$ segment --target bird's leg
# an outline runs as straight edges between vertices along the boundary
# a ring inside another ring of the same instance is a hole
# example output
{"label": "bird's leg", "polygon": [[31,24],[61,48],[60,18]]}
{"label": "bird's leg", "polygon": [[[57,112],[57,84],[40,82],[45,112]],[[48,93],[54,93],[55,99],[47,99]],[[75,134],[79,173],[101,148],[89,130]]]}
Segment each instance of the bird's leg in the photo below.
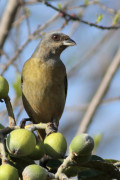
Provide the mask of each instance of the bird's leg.
{"label": "bird's leg", "polygon": [[47,123],[46,134],[47,136],[52,133],[55,132],[59,131],[58,130],[58,123],[56,119],[54,118],[52,122]]}
{"label": "bird's leg", "polygon": [[32,121],[32,119],[30,118],[23,118],[20,123],[20,128],[24,128],[27,121]]}

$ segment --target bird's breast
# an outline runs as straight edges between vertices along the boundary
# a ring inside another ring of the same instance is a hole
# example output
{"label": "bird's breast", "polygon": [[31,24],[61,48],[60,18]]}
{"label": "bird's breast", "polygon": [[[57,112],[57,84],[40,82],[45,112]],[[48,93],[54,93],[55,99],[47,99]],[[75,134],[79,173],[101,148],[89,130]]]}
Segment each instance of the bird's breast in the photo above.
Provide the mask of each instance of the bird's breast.
{"label": "bird's breast", "polygon": [[40,118],[44,118],[44,114],[46,113],[46,117],[49,118],[52,116],[56,115],[61,116],[61,114],[64,108],[65,100],[65,89],[64,82],[65,74],[66,74],[64,65],[60,62],[55,64],[54,62],[50,63],[48,62],[46,63],[34,63],[28,68],[23,69],[23,77],[24,75],[23,81],[23,85],[22,90],[24,98],[23,102],[26,110],[27,112],[28,107],[26,107],[26,103],[27,101],[27,106],[29,106],[29,110],[28,114],[32,113],[33,115],[38,114],[43,117]]}

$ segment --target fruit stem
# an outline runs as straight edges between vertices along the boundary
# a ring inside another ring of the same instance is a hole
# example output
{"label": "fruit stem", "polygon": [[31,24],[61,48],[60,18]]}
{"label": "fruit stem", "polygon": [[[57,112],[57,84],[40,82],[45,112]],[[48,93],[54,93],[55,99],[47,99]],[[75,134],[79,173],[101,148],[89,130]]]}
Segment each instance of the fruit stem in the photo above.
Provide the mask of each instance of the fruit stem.
{"label": "fruit stem", "polygon": [[2,164],[8,164],[8,160],[6,155],[5,146],[4,137],[1,133],[0,135],[0,151],[2,160]]}
{"label": "fruit stem", "polygon": [[9,119],[9,126],[12,127],[10,126],[15,126],[16,124],[13,111],[12,107],[9,96],[8,97],[4,99],[8,113]]}
{"label": "fruit stem", "polygon": [[63,174],[65,170],[69,165],[72,160],[74,159],[75,155],[73,152],[70,152],[69,156],[65,159],[64,160],[60,167],[58,169],[55,175],[55,178],[61,179],[61,175],[62,177],[64,175],[64,179],[67,180],[68,179],[66,175],[65,174]]}
{"label": "fruit stem", "polygon": [[47,124],[45,123],[41,123],[37,124],[30,124],[25,126],[25,129],[27,129],[31,131],[39,130],[42,129],[46,129],[47,128]]}

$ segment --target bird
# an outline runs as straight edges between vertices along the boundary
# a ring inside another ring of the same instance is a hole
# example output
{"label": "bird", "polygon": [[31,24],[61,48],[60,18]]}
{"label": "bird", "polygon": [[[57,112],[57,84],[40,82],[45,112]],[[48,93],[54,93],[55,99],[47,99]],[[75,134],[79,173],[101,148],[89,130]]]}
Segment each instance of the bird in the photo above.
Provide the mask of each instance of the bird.
{"label": "bird", "polygon": [[[66,100],[67,92],[67,79],[66,68],[64,64],[60,58],[61,53],[69,46],[73,46],[77,43],[73,40],[67,35],[59,32],[48,32],[50,33],[45,33],[37,47],[30,58],[27,60],[23,66],[21,78],[22,97],[23,105],[31,121],[36,124],[40,123],[51,123],[55,122],[57,127],[58,127],[60,118],[61,118],[64,108]],[[46,134],[44,130],[40,130],[38,134],[43,141],[46,135]]]}

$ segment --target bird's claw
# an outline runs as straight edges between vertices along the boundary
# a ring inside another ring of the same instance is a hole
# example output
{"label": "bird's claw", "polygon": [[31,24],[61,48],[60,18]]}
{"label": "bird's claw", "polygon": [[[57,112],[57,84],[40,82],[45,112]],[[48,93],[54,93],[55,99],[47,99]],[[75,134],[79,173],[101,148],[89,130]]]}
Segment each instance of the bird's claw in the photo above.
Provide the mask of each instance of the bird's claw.
{"label": "bird's claw", "polygon": [[48,124],[47,122],[46,134],[47,136],[52,133],[55,132],[57,132],[58,128],[57,124],[53,122],[49,122]]}
{"label": "bird's claw", "polygon": [[27,121],[31,121],[31,118],[23,118],[20,123],[20,128],[24,128],[26,124]]}

